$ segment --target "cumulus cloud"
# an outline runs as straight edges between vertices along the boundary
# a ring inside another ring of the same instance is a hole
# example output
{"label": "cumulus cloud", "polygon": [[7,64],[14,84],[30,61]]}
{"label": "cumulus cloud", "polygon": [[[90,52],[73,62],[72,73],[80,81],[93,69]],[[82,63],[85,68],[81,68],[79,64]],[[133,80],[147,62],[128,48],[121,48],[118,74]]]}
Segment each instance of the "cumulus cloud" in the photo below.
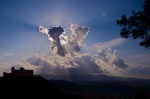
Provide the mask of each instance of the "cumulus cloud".
{"label": "cumulus cloud", "polygon": [[112,66],[122,69],[124,69],[128,67],[124,62],[123,59],[122,59],[117,56],[117,52],[114,50],[108,49],[104,50],[106,49],[100,49],[95,57],[95,58],[97,62],[102,62],[109,66],[110,66],[114,67]]}
{"label": "cumulus cloud", "polygon": [[118,73],[128,67],[124,62],[122,59],[117,56],[116,52],[109,49],[105,50],[98,51],[96,55],[94,56],[92,56],[88,54],[77,54],[73,56],[61,57],[53,56],[39,55],[35,55],[26,60],[26,61],[34,66],[39,67],[38,69],[38,73],[43,74],[43,73],[52,74],[79,74],[88,73],[101,74],[99,73],[106,74],[113,74],[118,72]]}
{"label": "cumulus cloud", "polygon": [[[89,28],[87,27],[82,27],[75,24],[71,24],[70,29],[71,32],[69,37],[64,34],[66,33],[65,29],[61,26],[53,26],[49,28],[42,26],[39,27],[39,31],[47,36],[51,43],[51,53],[48,55],[41,54],[36,54],[26,60],[26,62],[37,68],[37,72],[40,74],[81,74],[85,73],[100,74],[100,73],[105,74],[113,74],[118,73],[123,70],[129,67],[126,65],[122,59],[117,55],[116,51],[109,49],[103,49],[100,47],[99,48],[96,52],[91,55],[90,53],[80,53],[81,48],[84,46],[84,41],[89,32]],[[101,44],[103,45],[99,44],[96,46],[102,46],[104,48],[118,45],[124,42],[122,39],[116,39],[111,41]]]}
{"label": "cumulus cloud", "polygon": [[44,74],[42,73],[55,74],[66,74],[70,73],[68,74],[81,73],[99,73],[101,72],[100,68],[92,59],[92,57],[88,56],[86,56],[74,57],[74,59],[70,59],[72,57],[68,58],[69,59],[63,57],[64,58],[58,57],[53,57],[53,59],[48,59],[48,57],[39,55],[35,55],[26,60],[29,63],[35,66],[40,67],[38,70],[39,73]]}
{"label": "cumulus cloud", "polygon": [[[71,24],[71,28],[72,34],[71,35],[71,39],[69,40],[71,44],[69,45],[76,45],[72,47],[78,46],[77,47],[79,48],[83,46],[84,44],[84,40],[86,37],[89,31],[89,28],[87,27],[79,27],[79,26],[75,24]],[[78,51],[77,49],[76,51]],[[75,49],[76,49],[76,48],[75,47]]]}
{"label": "cumulus cloud", "polygon": [[40,32],[47,35],[49,40],[51,41],[52,45],[51,49],[52,51],[56,51],[57,54],[61,56],[65,56],[66,53],[67,55],[66,47],[65,49],[64,43],[66,45],[68,41],[68,40],[67,36],[64,35],[65,31],[65,29],[61,26],[53,26],[49,28],[46,28],[42,26],[39,27],[39,32]]}
{"label": "cumulus cloud", "polygon": [[122,44],[125,42],[125,39],[121,38],[117,38],[106,42],[102,42],[95,44],[95,47],[99,49],[100,48],[104,48],[102,49],[109,48],[110,48],[121,45]]}
{"label": "cumulus cloud", "polygon": [[84,39],[85,39],[89,31],[89,28],[87,27],[81,27],[75,24],[71,24],[70,28],[71,32],[71,38],[67,38],[69,37],[65,35],[65,31],[66,32],[64,28],[61,26],[53,26],[49,28],[47,28],[43,26],[39,26],[39,32],[40,32],[48,36],[48,39],[51,41],[52,45],[51,50],[61,56],[64,56],[69,53],[69,54],[73,54],[72,53],[80,51],[81,47],[83,47],[84,43]]}

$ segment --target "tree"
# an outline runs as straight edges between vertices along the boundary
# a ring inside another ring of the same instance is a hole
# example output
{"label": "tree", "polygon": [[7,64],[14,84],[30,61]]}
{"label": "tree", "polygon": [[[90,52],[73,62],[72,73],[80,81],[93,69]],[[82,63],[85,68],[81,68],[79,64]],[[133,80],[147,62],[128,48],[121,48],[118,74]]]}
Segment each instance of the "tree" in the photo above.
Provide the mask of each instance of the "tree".
{"label": "tree", "polygon": [[122,27],[121,31],[120,33],[121,37],[126,38],[132,37],[134,39],[140,38],[142,41],[141,40],[140,45],[150,49],[150,0],[145,0],[143,7],[143,10],[137,12],[133,11],[131,16],[128,18],[124,15],[123,14],[120,20],[117,20],[117,24],[121,25]]}

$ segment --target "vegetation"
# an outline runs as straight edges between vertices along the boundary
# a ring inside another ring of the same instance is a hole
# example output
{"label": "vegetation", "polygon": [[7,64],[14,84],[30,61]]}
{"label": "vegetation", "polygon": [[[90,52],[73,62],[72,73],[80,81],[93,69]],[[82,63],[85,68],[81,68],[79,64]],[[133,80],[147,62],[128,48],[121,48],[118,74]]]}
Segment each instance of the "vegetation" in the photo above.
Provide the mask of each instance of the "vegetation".
{"label": "vegetation", "polygon": [[120,32],[121,36],[121,37],[126,38],[132,37],[134,39],[140,38],[142,41],[141,40],[140,45],[145,47],[146,48],[150,48],[150,0],[145,0],[145,2],[143,6],[143,10],[137,12],[133,11],[132,15],[128,18],[124,15],[123,14],[120,20],[117,20],[117,24],[121,25],[122,26],[121,33]]}

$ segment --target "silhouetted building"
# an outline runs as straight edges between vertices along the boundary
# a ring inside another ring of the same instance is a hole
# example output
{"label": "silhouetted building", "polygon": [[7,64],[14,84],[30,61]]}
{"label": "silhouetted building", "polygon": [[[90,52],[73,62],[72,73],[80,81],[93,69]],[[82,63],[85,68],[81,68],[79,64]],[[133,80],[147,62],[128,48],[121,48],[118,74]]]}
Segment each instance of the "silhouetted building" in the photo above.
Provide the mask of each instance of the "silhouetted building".
{"label": "silhouetted building", "polygon": [[9,73],[3,72],[3,77],[32,77],[33,75],[33,70],[25,70],[22,66],[19,70],[15,70],[15,67],[12,67],[11,69],[11,73]]}

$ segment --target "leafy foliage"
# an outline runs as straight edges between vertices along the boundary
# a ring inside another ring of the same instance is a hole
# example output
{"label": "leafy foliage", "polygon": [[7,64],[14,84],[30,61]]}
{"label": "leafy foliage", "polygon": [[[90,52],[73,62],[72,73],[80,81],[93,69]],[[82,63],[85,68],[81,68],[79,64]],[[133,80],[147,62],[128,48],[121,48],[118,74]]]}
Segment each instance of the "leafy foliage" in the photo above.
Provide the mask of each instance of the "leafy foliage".
{"label": "leafy foliage", "polygon": [[121,31],[120,33],[121,37],[126,38],[132,37],[134,39],[140,38],[142,41],[141,40],[140,45],[145,47],[146,48],[150,48],[150,0],[145,0],[143,7],[144,9],[142,11],[138,11],[138,12],[133,11],[131,16],[128,18],[124,15],[123,14],[120,20],[117,20],[117,24],[121,25],[122,27]]}

